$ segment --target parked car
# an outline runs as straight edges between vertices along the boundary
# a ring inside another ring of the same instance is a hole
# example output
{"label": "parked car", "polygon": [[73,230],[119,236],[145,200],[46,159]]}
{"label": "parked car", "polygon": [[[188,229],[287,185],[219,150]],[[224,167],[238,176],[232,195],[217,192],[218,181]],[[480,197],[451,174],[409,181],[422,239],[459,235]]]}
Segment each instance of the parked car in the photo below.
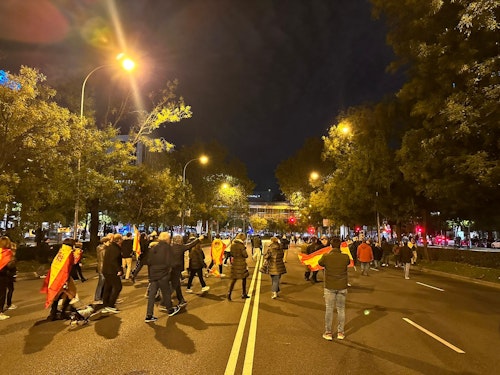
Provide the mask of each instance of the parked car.
{"label": "parked car", "polygon": [[491,243],[491,248],[493,248],[500,249],[500,240],[497,240]]}

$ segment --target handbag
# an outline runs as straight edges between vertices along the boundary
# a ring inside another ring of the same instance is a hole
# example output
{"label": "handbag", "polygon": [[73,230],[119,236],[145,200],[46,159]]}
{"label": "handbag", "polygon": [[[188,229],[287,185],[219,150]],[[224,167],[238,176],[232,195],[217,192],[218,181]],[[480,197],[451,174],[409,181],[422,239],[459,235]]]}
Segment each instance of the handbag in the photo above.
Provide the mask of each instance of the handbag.
{"label": "handbag", "polygon": [[265,274],[269,274],[269,264],[268,260],[264,260],[263,264],[262,265],[259,270],[260,272]]}

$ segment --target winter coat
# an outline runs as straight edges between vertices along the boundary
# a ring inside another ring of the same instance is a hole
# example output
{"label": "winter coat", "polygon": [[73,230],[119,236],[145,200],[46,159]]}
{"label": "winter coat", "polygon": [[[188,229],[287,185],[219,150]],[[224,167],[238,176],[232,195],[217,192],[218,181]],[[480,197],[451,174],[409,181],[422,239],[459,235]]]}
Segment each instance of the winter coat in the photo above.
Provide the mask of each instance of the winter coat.
{"label": "winter coat", "polygon": [[97,261],[96,272],[100,274],[102,274],[103,264],[104,255],[107,247],[109,243],[100,243],[96,249]]}
{"label": "winter coat", "polygon": [[189,268],[192,270],[201,269],[206,267],[205,259],[205,255],[202,248],[200,244],[195,245],[190,251],[189,256]]}
{"label": "winter coat", "polygon": [[287,250],[289,247],[290,241],[285,237],[286,238],[281,238],[280,240],[282,247],[283,250]]}
{"label": "winter coat", "polygon": [[374,260],[372,249],[370,245],[365,242],[359,245],[357,249],[357,257],[360,262],[364,263],[368,263]]}
{"label": "winter coat", "polygon": [[172,247],[170,244],[164,241],[160,241],[154,246],[149,249],[147,261],[148,269],[148,277],[150,281],[156,281],[161,279],[169,275],[172,270],[173,257]]}
{"label": "winter coat", "polygon": [[184,269],[184,253],[188,250],[189,250],[199,243],[200,241],[199,239],[195,239],[195,240],[190,242],[186,244],[173,244],[171,245],[172,249],[172,266],[173,268]]}
{"label": "winter coat", "polygon": [[248,256],[245,245],[242,240],[238,239],[234,239],[230,247],[230,254],[233,259],[232,264],[230,270],[230,279],[241,279],[249,277],[249,272],[247,268],[246,259]]}
{"label": "winter coat", "polygon": [[252,247],[255,248],[261,248],[262,246],[262,242],[260,236],[256,236],[252,238]]}
{"label": "winter coat", "polygon": [[325,289],[340,290],[346,289],[348,287],[347,270],[350,263],[350,260],[348,255],[341,252],[340,249],[333,249],[330,252],[322,256],[318,262],[320,266],[324,267],[324,285]]}
{"label": "winter coat", "polygon": [[276,242],[270,243],[270,245],[265,255],[264,256],[264,260],[268,262],[269,268],[269,275],[279,275],[287,273],[284,261],[283,263],[284,252],[280,245]]}
{"label": "winter coat", "polygon": [[120,272],[123,272],[122,267],[122,262],[121,249],[117,242],[111,242],[106,248],[103,259],[102,272],[104,274],[112,275],[116,275]]}
{"label": "winter coat", "polygon": [[131,238],[125,237],[121,245],[121,250],[122,258],[131,258],[133,253],[133,239]]}
{"label": "winter coat", "polygon": [[411,263],[411,259],[413,256],[413,254],[411,250],[406,243],[405,245],[400,247],[400,259],[402,263]]}

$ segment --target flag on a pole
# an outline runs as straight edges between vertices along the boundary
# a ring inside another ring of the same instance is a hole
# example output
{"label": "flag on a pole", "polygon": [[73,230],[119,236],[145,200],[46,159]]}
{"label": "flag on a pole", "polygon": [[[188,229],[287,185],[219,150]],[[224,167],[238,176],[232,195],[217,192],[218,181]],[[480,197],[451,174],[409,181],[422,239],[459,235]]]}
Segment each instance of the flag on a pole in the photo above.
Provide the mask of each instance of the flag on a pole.
{"label": "flag on a pole", "polygon": [[140,239],[140,235],[139,231],[136,227],[135,224],[133,228],[134,230],[133,249],[133,251],[136,255],[136,259],[138,259],[140,254],[141,254]]}
{"label": "flag on a pole", "polygon": [[316,271],[324,269],[318,263],[322,256],[327,253],[331,251],[331,247],[329,246],[324,248],[323,248],[316,251],[310,254],[299,253],[298,256],[301,263],[307,266],[308,266],[311,271]]}
{"label": "flag on a pole", "polygon": [[6,248],[0,248],[0,270],[1,270],[11,261],[13,254],[11,250]]}
{"label": "flag on a pole", "polygon": [[53,301],[59,294],[70,277],[71,269],[74,264],[73,248],[69,245],[63,244],[52,262],[50,269],[48,272],[41,290],[41,293],[46,293],[47,295],[45,304],[45,308],[51,305]]}

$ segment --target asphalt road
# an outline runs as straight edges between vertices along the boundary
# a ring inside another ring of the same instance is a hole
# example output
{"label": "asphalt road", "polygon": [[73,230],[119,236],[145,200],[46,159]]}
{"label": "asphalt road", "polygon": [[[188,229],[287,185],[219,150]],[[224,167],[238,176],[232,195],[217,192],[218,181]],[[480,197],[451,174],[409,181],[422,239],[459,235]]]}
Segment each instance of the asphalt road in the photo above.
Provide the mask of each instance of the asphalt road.
{"label": "asphalt road", "polygon": [[[299,247],[289,250],[288,273],[283,276],[280,298],[271,300],[270,277],[254,271],[254,262],[249,258],[251,300],[240,299],[241,283],[237,282],[232,302],[225,300],[229,279],[207,278],[211,291],[202,296],[198,279],[193,284],[194,294],[184,294],[189,303],[186,309],[174,317],[158,312],[159,320],[155,323],[145,323],[146,300],[144,296],[147,283],[145,268],[136,284],[124,281],[119,314],[104,317],[72,330],[65,321],[47,322],[48,311],[43,308],[45,295],[38,293],[43,280],[23,280],[16,283],[14,302],[20,308],[7,312],[12,318],[0,322],[0,371],[2,375],[22,374],[267,374],[499,374],[500,363],[498,352],[500,329],[500,290],[493,288],[412,270],[411,280],[404,280],[401,269],[389,268],[371,272],[367,278],[352,270],[346,312],[346,340],[329,342],[322,338],[324,327],[324,303],[321,283],[313,284],[303,279],[303,269],[296,256]],[[96,283],[87,269],[88,282],[77,284],[81,301],[91,301]]]}

